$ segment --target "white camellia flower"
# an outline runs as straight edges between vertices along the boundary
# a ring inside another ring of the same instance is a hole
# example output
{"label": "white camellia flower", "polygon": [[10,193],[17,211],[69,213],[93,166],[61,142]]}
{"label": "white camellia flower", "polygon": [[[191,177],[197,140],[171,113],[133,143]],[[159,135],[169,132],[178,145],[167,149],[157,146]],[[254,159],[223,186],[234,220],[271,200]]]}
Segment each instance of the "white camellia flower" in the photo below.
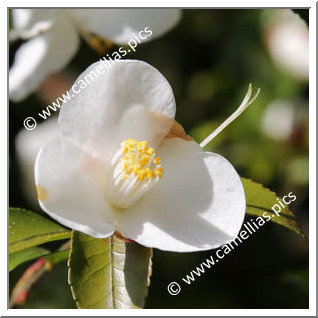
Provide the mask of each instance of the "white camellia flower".
{"label": "white camellia flower", "polygon": [[[47,75],[59,71],[64,68],[75,54],[79,47],[79,34],[86,35],[92,33],[120,45],[125,44],[131,40],[137,41],[136,38],[142,37],[139,43],[148,41],[156,38],[170,30],[180,20],[180,10],[175,9],[54,9],[12,9],[14,30],[10,34],[11,39],[21,38],[28,41],[20,46],[17,52],[9,74],[9,91],[10,99],[17,102],[22,100],[35,90]],[[148,28],[146,34],[144,28]]]}
{"label": "white camellia flower", "polygon": [[[235,113],[228,119],[200,145],[185,133],[183,129],[174,119],[176,109],[174,96],[170,85],[161,73],[147,63],[135,60],[124,60],[116,63],[92,84],[61,107],[58,124],[59,136],[44,146],[40,150],[35,163],[35,178],[40,205],[51,217],[66,226],[97,238],[109,237],[116,231],[125,237],[146,246],[170,251],[185,252],[204,250],[218,247],[234,238],[238,233],[244,218],[246,206],[244,190],[240,178],[231,164],[224,158],[217,154],[203,151],[203,147],[248,106],[254,101],[257,95],[251,99],[251,85],[241,105]],[[98,62],[91,65],[77,80],[78,82],[98,66]]]}

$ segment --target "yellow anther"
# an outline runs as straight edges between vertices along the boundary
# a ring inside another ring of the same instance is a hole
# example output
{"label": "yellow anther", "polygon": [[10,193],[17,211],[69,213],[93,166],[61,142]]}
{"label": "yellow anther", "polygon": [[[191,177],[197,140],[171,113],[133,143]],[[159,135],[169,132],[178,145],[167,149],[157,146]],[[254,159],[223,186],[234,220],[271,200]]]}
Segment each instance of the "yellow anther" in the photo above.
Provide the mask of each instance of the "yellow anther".
{"label": "yellow anther", "polygon": [[151,156],[145,156],[140,160],[141,164],[142,167],[148,164],[151,158],[149,157]]}
{"label": "yellow anther", "polygon": [[155,157],[156,153],[154,149],[149,146],[148,141],[137,141],[131,138],[121,143],[122,151],[124,155],[121,159],[123,172],[125,172],[124,180],[127,180],[129,175],[133,174],[133,175],[138,177],[138,180],[145,180],[146,178],[149,180],[153,178],[157,177],[161,178],[163,173],[162,167],[160,166],[161,162],[161,158]]}
{"label": "yellow anther", "polygon": [[133,171],[133,167],[130,167],[125,170],[127,175],[131,174]]}
{"label": "yellow anther", "polygon": [[160,167],[158,168],[154,171],[154,175],[159,177],[160,179],[162,177],[163,173],[163,169],[164,168]]}
{"label": "yellow anther", "polygon": [[162,176],[162,172],[158,171],[154,171],[154,175],[159,177],[160,179]]}

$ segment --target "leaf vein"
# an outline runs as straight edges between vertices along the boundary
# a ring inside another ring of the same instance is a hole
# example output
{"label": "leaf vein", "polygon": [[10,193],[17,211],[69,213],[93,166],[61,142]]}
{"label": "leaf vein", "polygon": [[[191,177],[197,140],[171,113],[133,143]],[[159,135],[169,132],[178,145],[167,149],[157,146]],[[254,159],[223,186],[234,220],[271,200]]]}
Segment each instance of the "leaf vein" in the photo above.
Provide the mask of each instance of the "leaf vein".
{"label": "leaf vein", "polygon": [[104,265],[102,267],[97,270],[93,272],[88,274],[88,275],[84,280],[79,287],[79,293],[80,291],[84,286],[84,285],[88,283],[88,281],[91,277],[92,276],[101,271],[109,266],[108,264]]}

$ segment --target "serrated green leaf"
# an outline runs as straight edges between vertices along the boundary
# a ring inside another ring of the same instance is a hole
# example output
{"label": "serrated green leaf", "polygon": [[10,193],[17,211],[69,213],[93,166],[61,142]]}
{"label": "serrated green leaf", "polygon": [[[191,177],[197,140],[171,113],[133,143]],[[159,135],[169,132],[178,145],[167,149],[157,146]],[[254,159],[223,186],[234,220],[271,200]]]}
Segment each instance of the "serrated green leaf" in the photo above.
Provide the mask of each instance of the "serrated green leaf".
{"label": "serrated green leaf", "polygon": [[303,231],[301,229],[296,217],[288,207],[288,206],[284,204],[285,208],[282,208],[279,214],[281,216],[277,216],[271,208],[280,201],[283,202],[281,198],[276,195],[276,193],[266,188],[260,184],[253,181],[245,178],[241,178],[245,191],[247,206],[247,214],[258,216],[262,216],[265,211],[271,216],[271,221],[287,228],[291,230],[305,238]]}
{"label": "serrated green leaf", "polygon": [[25,262],[29,261],[47,254],[49,253],[49,250],[40,247],[35,246],[33,247],[16,252],[9,255],[9,271],[11,271],[21,264]]}
{"label": "serrated green leaf", "polygon": [[70,230],[65,228],[56,222],[38,214],[37,213],[17,208],[9,208],[9,254],[34,246],[42,244],[47,242],[69,238],[71,234]]}
{"label": "serrated green leaf", "polygon": [[113,309],[118,308],[142,308],[147,294],[147,289],[151,268],[151,263],[152,249],[144,247],[136,243],[126,243],[115,236],[104,239],[97,239],[73,230],[70,255],[68,264],[69,268],[69,281],[74,299],[79,308],[85,308],[96,309],[109,308]]}

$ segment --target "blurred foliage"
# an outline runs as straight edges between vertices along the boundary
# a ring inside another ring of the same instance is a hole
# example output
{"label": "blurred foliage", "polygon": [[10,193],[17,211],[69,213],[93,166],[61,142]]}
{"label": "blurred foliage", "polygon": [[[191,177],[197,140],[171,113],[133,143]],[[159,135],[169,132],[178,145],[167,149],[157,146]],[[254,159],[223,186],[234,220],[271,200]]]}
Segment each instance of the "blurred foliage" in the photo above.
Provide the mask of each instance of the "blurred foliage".
{"label": "blurred foliage", "polygon": [[[197,141],[201,141],[233,112],[240,103],[247,89],[248,83],[253,83],[254,88],[260,87],[262,91],[256,102],[207,146],[207,150],[219,153],[230,161],[241,175],[260,183],[282,196],[292,191],[298,198],[291,206],[307,235],[308,233],[308,83],[298,81],[280,68],[272,60],[265,45],[264,15],[272,14],[275,9],[205,10],[186,9],[178,26],[161,38],[138,46],[136,52],[126,58],[144,60],[160,70],[172,86],[177,104],[177,119]],[[178,296],[172,296],[165,290],[171,281],[178,281],[213,253],[213,251],[181,254],[154,250],[153,271],[146,308],[308,308],[308,247],[297,235],[274,224],[268,224],[191,285],[184,288]],[[16,160],[14,140],[25,118],[43,109],[50,101],[44,102],[39,94],[34,94],[20,104],[10,104],[9,131],[10,173],[10,205],[30,208],[21,190],[21,172]],[[74,308],[67,280],[67,267],[60,264],[37,285],[24,308]],[[268,104],[275,99],[288,100],[304,115],[297,117],[291,136],[287,139],[279,141],[267,136],[262,129],[262,120]],[[70,64],[61,74],[71,82],[92,63],[101,57],[82,41],[80,49]],[[19,267],[10,274],[11,289],[28,264]],[[10,45],[10,64],[18,47],[19,42]],[[308,10],[296,10],[301,17],[308,21]]]}

